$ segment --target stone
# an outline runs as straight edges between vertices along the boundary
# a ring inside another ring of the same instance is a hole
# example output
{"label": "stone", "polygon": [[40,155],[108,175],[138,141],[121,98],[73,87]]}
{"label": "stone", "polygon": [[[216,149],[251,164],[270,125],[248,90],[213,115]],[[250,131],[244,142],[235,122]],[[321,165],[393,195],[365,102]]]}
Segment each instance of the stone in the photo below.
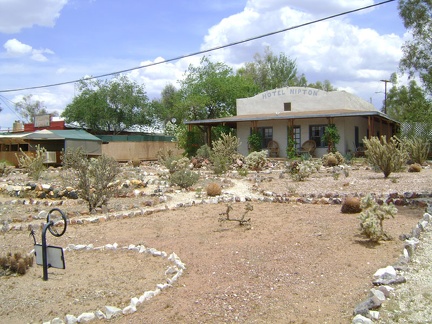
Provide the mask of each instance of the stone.
{"label": "stone", "polygon": [[373,276],[375,277],[373,278],[393,278],[397,276],[396,271],[393,266],[387,266],[386,268],[382,268],[377,270]]}
{"label": "stone", "polygon": [[94,313],[86,312],[88,313],[82,313],[82,314],[77,317],[79,323],[87,323],[96,319],[96,317]]}
{"label": "stone", "polygon": [[131,314],[137,311],[136,307],[135,307],[131,305],[130,305],[126,307],[122,310],[122,312],[124,315]]}
{"label": "stone", "polygon": [[376,303],[378,304],[383,302],[387,299],[386,298],[384,294],[381,290],[372,288],[370,291],[371,295],[372,298],[376,298]]}
{"label": "stone", "polygon": [[358,314],[353,318],[352,323],[353,324],[371,324],[374,322],[368,318],[360,314]]}
{"label": "stone", "polygon": [[116,307],[112,306],[105,306],[106,314],[106,318],[109,319],[110,319],[122,313],[122,310]]}
{"label": "stone", "polygon": [[64,324],[64,321],[62,319],[58,318],[55,318],[51,320],[51,324]]}
{"label": "stone", "polygon": [[359,314],[366,317],[369,315],[369,311],[372,309],[376,309],[380,307],[382,303],[383,302],[380,302],[378,298],[374,298],[372,297],[365,300],[357,305],[354,310],[354,315],[358,315]]}
{"label": "stone", "polygon": [[95,313],[96,318],[100,320],[106,319],[106,315],[100,310],[97,310]]}
{"label": "stone", "polygon": [[65,317],[65,324],[75,324],[79,321],[78,320],[74,315],[68,314]]}

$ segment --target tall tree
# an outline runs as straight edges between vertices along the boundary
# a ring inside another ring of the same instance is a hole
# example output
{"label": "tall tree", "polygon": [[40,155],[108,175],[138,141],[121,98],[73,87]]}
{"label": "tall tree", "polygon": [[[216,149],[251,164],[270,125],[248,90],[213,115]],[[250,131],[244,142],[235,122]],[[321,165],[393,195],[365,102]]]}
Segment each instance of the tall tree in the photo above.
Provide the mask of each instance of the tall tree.
{"label": "tall tree", "polygon": [[387,112],[389,116],[401,122],[417,123],[415,122],[432,124],[432,106],[431,102],[427,97],[424,89],[417,85],[416,80],[411,80],[408,85],[397,86],[397,83],[390,89],[387,95]]}
{"label": "tall tree", "polygon": [[208,119],[236,115],[236,99],[250,96],[257,93],[257,89],[253,84],[250,79],[244,78],[234,75],[232,68],[223,63],[210,61],[209,57],[203,57],[199,66],[190,65],[185,74],[184,80],[180,81],[180,97],[182,109],[189,111],[188,119]]}
{"label": "tall tree", "polygon": [[412,39],[405,42],[403,49],[403,56],[400,62],[400,67],[403,72],[407,72],[411,78],[418,73],[423,83],[429,94],[432,94],[432,7],[432,0],[399,0],[398,8],[402,19],[406,28],[412,35]]}
{"label": "tall tree", "polygon": [[[43,102],[33,99],[33,95],[30,94],[23,97],[21,101],[15,104],[15,108],[19,115],[27,122],[33,122],[35,116],[49,114]],[[52,115],[58,115],[55,111]]]}
{"label": "tall tree", "polygon": [[133,127],[151,126],[151,119],[148,98],[143,86],[136,83],[130,80],[125,76],[120,76],[109,80],[81,80],[78,85],[79,94],[75,96],[72,102],[67,106],[62,115],[68,123],[76,123],[83,127],[89,128],[96,132],[108,132],[116,134]]}
{"label": "tall tree", "polygon": [[254,56],[254,62],[247,62],[244,67],[240,68],[237,73],[242,77],[251,78],[259,88],[261,92],[277,88],[297,85],[299,82],[299,78],[297,75],[297,66],[295,60],[290,59],[283,53],[281,53],[277,56],[273,54],[269,47],[267,47],[263,56],[257,52]]}

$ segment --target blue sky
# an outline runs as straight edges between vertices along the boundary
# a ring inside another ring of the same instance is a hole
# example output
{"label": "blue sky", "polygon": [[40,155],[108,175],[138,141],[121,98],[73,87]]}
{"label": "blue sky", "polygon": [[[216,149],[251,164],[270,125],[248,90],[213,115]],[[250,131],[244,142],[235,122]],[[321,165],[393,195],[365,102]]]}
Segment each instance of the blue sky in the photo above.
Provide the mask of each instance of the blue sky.
{"label": "blue sky", "polygon": [[[290,27],[317,19],[381,2],[370,0],[195,0],[159,1],[117,0],[0,0],[0,90],[18,89],[75,80],[91,75],[99,75],[131,68],[180,56]],[[267,45],[276,54],[282,52],[297,62],[298,71],[305,74],[309,82],[328,80],[339,89],[351,92],[372,103],[378,108],[382,106],[384,85],[380,80],[389,78],[392,72],[397,72],[403,42],[408,37],[397,10],[397,0],[377,7],[225,49],[211,52],[211,60],[223,62],[236,69],[247,62],[251,62],[255,53],[263,53]],[[0,92],[0,129],[11,127],[13,122],[19,118],[13,110],[13,104],[28,94],[43,102],[49,111],[61,112],[75,95],[73,83],[55,87],[9,92]],[[181,79],[189,64],[198,64],[200,57],[196,56],[126,73],[131,79],[144,84],[149,98],[157,98],[165,85]]]}

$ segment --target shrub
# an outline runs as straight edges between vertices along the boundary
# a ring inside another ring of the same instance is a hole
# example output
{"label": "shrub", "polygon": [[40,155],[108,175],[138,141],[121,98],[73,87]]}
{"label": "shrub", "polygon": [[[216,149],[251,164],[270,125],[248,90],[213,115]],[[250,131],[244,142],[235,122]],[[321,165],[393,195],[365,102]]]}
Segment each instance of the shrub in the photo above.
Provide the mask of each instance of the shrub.
{"label": "shrub", "polygon": [[397,172],[402,170],[408,158],[408,155],[404,147],[400,141],[398,141],[396,137],[391,137],[388,141],[385,136],[381,136],[381,140],[377,137],[373,137],[370,139],[364,138],[363,141],[367,149],[365,153],[368,162],[374,167],[382,171],[386,179],[392,172]]}
{"label": "shrub", "polygon": [[317,167],[312,160],[306,160],[299,162],[300,161],[295,161],[289,164],[288,167],[288,171],[291,177],[294,181],[303,181],[307,178],[313,173],[317,171]]}
{"label": "shrub", "polygon": [[216,196],[221,194],[222,190],[221,186],[218,184],[214,182],[212,182],[207,186],[206,191],[208,196]]}
{"label": "shrub", "polygon": [[0,161],[0,176],[7,175],[9,174],[13,167],[8,162],[4,161]]}
{"label": "shrub", "polygon": [[141,164],[141,160],[137,158],[134,158],[131,162],[133,167],[136,168],[140,166]]}
{"label": "shrub", "polygon": [[198,149],[196,153],[196,157],[200,158],[209,159],[211,156],[211,147],[206,144],[204,145],[203,145]]}
{"label": "shrub", "polygon": [[227,157],[230,163],[233,159],[237,154],[237,150],[240,145],[241,144],[239,139],[235,136],[230,134],[226,134],[222,133],[220,138],[217,140],[212,142],[212,147],[213,147],[212,151],[213,155],[220,157]]}
{"label": "shrub", "polygon": [[416,163],[412,164],[411,164],[408,169],[408,172],[420,172],[422,170],[422,166],[420,164]]}
{"label": "shrub", "polygon": [[107,204],[109,200],[112,197],[115,187],[109,184],[116,178],[120,171],[118,163],[113,158],[103,155],[97,158],[93,158],[89,160],[81,157],[76,159],[69,159],[68,153],[66,153],[63,160],[64,165],[73,171],[75,176],[70,175],[68,181],[71,182],[77,179],[77,183],[72,185],[77,187],[81,198],[88,202],[89,211],[91,212],[96,208]]}
{"label": "shrub", "polygon": [[332,124],[325,127],[324,135],[323,133],[322,140],[326,143],[327,143],[329,153],[333,153],[336,152],[336,145],[339,143],[340,139],[340,135],[337,128],[334,124]]}
{"label": "shrub", "polygon": [[408,153],[409,157],[412,162],[417,163],[421,165],[427,160],[427,158],[429,151],[429,143],[427,139],[419,137],[412,137],[404,139],[402,141]]}
{"label": "shrub", "polygon": [[266,151],[262,151],[258,152],[254,151],[256,152],[251,152],[245,159],[247,167],[252,170],[259,171],[266,165],[267,161],[267,153]]}
{"label": "shrub", "polygon": [[340,152],[334,152],[336,153],[331,153],[325,154],[322,158],[322,163],[324,166],[328,166],[328,167],[340,165],[344,163],[346,161]]}
{"label": "shrub", "polygon": [[29,267],[33,266],[34,260],[34,255],[30,254],[24,256],[18,252],[13,254],[9,253],[6,255],[0,257],[0,268],[4,272],[0,271],[0,275],[11,275],[16,273],[20,275],[24,275]]}
{"label": "shrub", "polygon": [[253,132],[248,138],[249,153],[250,152],[261,151],[262,149],[262,137],[261,133],[257,132]]}
{"label": "shrub", "polygon": [[360,206],[360,199],[356,197],[352,197],[350,196],[345,199],[342,205],[341,212],[350,214],[353,213],[360,213],[362,210]]}
{"label": "shrub", "polygon": [[384,232],[383,225],[385,219],[393,218],[397,212],[397,208],[393,204],[389,204],[383,203],[383,205],[378,205],[374,198],[370,195],[368,195],[361,200],[361,204],[360,206],[363,210],[359,217],[360,223],[361,233],[367,236],[371,241],[376,242],[380,240],[388,240],[392,238]]}
{"label": "shrub", "polygon": [[38,180],[45,169],[44,160],[45,162],[45,155],[46,149],[39,146],[41,145],[36,145],[36,150],[34,155],[24,153],[20,147],[21,155],[16,155],[18,161],[19,167],[26,169],[31,177],[35,180]]}
{"label": "shrub", "polygon": [[171,184],[180,186],[182,188],[188,188],[192,186],[197,182],[199,178],[199,174],[187,169],[184,169],[176,171],[175,172],[171,174],[170,179]]}

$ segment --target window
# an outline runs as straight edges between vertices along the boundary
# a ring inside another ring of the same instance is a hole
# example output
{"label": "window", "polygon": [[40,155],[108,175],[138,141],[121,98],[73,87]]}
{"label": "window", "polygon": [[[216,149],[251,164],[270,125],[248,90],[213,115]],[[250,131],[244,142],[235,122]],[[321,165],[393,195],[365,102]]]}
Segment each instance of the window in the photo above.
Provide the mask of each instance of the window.
{"label": "window", "polygon": [[286,102],[288,103],[284,103],[284,111],[291,111],[291,102]]}
{"label": "window", "polygon": [[[292,133],[295,144],[296,151],[299,151],[301,147],[301,130],[300,126],[295,126],[293,127],[292,128]],[[288,136],[292,135],[290,133],[290,128],[289,126],[287,132]]]}
{"label": "window", "polygon": [[[268,144],[272,139],[273,141],[273,128],[271,127],[258,127],[257,130],[258,133],[261,134],[262,140],[262,148],[267,148]],[[252,128],[250,132],[252,135]]]}
{"label": "window", "polygon": [[327,145],[322,139],[322,137],[324,134],[327,125],[311,125],[309,130],[310,138],[310,139],[315,141],[316,143],[316,147],[326,147]]}

